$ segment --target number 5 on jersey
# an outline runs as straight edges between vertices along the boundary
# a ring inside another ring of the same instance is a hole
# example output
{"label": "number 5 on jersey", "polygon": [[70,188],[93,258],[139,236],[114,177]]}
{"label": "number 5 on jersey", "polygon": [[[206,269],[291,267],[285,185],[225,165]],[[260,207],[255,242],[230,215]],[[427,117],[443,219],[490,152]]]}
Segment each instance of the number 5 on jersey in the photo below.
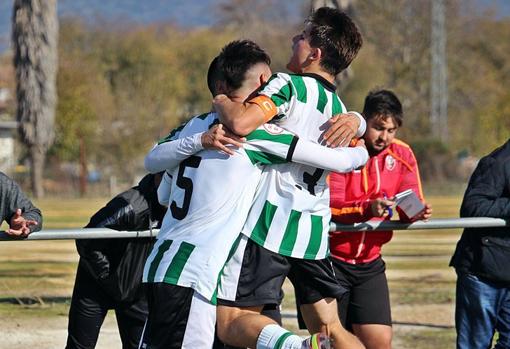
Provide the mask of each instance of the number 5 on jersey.
{"label": "number 5 on jersey", "polygon": [[186,167],[194,168],[198,168],[201,161],[201,157],[197,156],[191,156],[180,163],[179,168],[176,184],[178,187],[184,190],[184,197],[182,207],[178,207],[176,202],[172,201],[170,208],[172,216],[177,220],[181,220],[185,218],[189,210],[190,204],[191,199],[193,191],[193,183],[191,179],[184,176]]}

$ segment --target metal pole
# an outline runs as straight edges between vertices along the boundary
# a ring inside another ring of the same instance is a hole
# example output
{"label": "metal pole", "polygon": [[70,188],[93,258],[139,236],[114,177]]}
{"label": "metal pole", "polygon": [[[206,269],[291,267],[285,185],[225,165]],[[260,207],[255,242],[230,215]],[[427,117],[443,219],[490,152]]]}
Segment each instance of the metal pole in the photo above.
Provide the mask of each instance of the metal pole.
{"label": "metal pole", "polygon": [[440,229],[474,228],[497,227],[510,227],[510,220],[506,220],[497,218],[483,217],[472,217],[468,218],[464,218],[450,219],[448,218],[432,219],[428,221],[419,221],[412,223],[405,223],[397,221],[371,221],[347,225],[331,222],[330,227],[330,231],[373,231],[396,230],[417,230]]}
{"label": "metal pole", "polygon": [[62,240],[85,239],[96,239],[119,238],[142,238],[155,237],[160,230],[144,231],[118,231],[106,228],[77,228],[75,229],[50,229],[32,233],[28,237],[23,239],[17,238],[13,238],[1,231],[0,232],[0,241],[18,241],[47,240]]}
{"label": "metal pole", "polygon": [[[370,221],[361,223],[349,224],[342,224],[331,221],[330,228],[330,232],[345,231],[365,231],[404,230],[454,229],[463,228],[505,227],[510,227],[510,220],[486,217],[471,217],[473,218],[441,219],[433,219],[425,222],[419,221],[412,223],[404,223],[397,221]],[[32,233],[26,239],[12,238],[0,230],[0,241],[21,241],[44,240],[61,240],[84,239],[126,238],[146,238],[158,236],[159,230],[145,231],[117,231],[105,228],[77,228],[75,229],[60,229],[44,230]]]}

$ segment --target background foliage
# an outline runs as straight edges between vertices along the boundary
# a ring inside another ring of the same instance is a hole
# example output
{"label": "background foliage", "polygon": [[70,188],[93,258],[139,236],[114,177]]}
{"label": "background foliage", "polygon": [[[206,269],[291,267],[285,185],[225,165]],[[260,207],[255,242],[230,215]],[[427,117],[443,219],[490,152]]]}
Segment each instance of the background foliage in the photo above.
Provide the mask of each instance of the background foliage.
{"label": "background foliage", "polygon": [[[152,144],[185,119],[209,109],[211,98],[206,86],[206,72],[210,61],[229,40],[249,37],[262,45],[272,55],[274,72],[284,70],[287,59],[291,52],[291,38],[302,26],[308,7],[301,8],[302,16],[298,21],[277,0],[227,0],[218,9],[216,26],[185,29],[172,23],[144,25],[118,21],[97,21],[93,24],[69,16],[60,22],[58,90],[59,99],[56,120],[56,141],[50,152],[52,164],[77,163],[82,155],[88,169],[97,169],[106,176],[113,175],[130,183],[143,172],[143,157]],[[470,170],[461,171],[456,159],[467,154],[482,155],[504,142],[510,136],[510,61],[510,19],[477,11],[471,1],[447,0],[447,45],[449,104],[449,141],[443,145],[431,131],[429,121],[430,99],[430,1],[394,0],[356,1],[353,15],[363,32],[365,44],[352,66],[349,79],[342,81],[340,95],[350,109],[362,110],[364,96],[375,87],[393,89],[402,100],[405,111],[405,123],[398,136],[414,147],[419,158],[425,180],[465,179]]]}

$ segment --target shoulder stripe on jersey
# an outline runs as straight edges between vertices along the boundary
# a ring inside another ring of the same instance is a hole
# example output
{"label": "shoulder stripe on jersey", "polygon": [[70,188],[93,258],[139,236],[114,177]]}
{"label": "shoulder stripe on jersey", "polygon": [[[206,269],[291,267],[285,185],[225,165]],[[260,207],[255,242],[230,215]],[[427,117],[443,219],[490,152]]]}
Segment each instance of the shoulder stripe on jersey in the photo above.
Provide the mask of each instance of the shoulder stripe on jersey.
{"label": "shoulder stripe on jersey", "polygon": [[220,123],[219,119],[214,119],[214,121],[210,124],[208,128],[210,129],[215,125]]}
{"label": "shoulder stripe on jersey", "polygon": [[296,91],[298,101],[305,103],[307,102],[307,89],[304,81],[302,76],[294,75],[290,75],[291,79],[292,82]]}
{"label": "shoulder stripe on jersey", "polygon": [[211,112],[206,112],[208,113],[204,113],[196,117],[202,120],[205,120],[210,113]]}
{"label": "shoulder stripe on jersey", "polygon": [[327,105],[328,99],[326,94],[325,89],[321,84],[317,82],[318,93],[318,97],[317,108],[321,113],[323,113],[326,105]]}
{"label": "shoulder stripe on jersey", "polygon": [[392,142],[393,143],[404,147],[409,149],[411,147],[408,144],[399,139],[394,138]]}
{"label": "shoulder stripe on jersey", "polygon": [[291,254],[297,239],[299,222],[302,214],[300,211],[291,210],[284,235],[279,248],[279,253],[285,255],[289,255]]}
{"label": "shoulder stripe on jersey", "polygon": [[149,269],[147,281],[150,282],[154,282],[155,276],[156,273],[164,254],[170,247],[173,242],[172,240],[165,240],[159,247],[156,255],[152,261]]}
{"label": "shoulder stripe on jersey", "polygon": [[270,97],[273,102],[278,107],[283,104],[290,101],[290,97],[292,96],[292,89],[289,81],[285,86],[284,86],[276,93],[271,95]]}
{"label": "shoulder stripe on jersey", "polygon": [[184,128],[187,123],[187,121],[179,126],[173,129],[167,136],[163,138],[158,141],[158,145],[174,140],[173,138]]}
{"label": "shoulder stripe on jersey", "polygon": [[195,245],[186,242],[182,242],[178,250],[172,260],[167,270],[164,278],[164,282],[173,284],[177,284],[177,283],[186,263],[194,249]]}
{"label": "shoulder stripe on jersey", "polygon": [[311,215],[311,230],[309,242],[307,248],[305,252],[304,258],[309,259],[315,259],[316,255],[317,255],[320,248],[321,241],[323,229],[322,217],[315,215]]}
{"label": "shoulder stripe on jersey", "polygon": [[339,98],[336,94],[332,94],[333,99],[332,110],[332,115],[336,115],[342,113],[346,112],[345,111],[343,108],[342,103],[341,103]]}
{"label": "shoulder stripe on jersey", "polygon": [[252,240],[260,245],[264,245],[269,229],[277,209],[277,205],[273,205],[268,201],[266,201],[256,224],[252,232],[250,237]]}
{"label": "shoulder stripe on jersey", "polygon": [[276,73],[272,75],[265,84],[262,85],[260,89],[262,90],[263,88],[273,80],[277,78],[278,78],[278,73]]}
{"label": "shoulder stripe on jersey", "polygon": [[288,151],[287,158],[286,157],[287,162],[291,162],[293,158],[293,156],[297,143],[299,139],[297,136],[294,136],[291,143]]}
{"label": "shoulder stripe on jersey", "polygon": [[178,135],[178,134],[188,123],[191,119],[196,118],[203,120],[204,120],[209,116],[210,112],[208,112],[189,119],[181,124],[181,125],[173,129],[167,136],[163,138],[158,141],[158,145],[171,141],[175,139],[174,137]]}
{"label": "shoulder stripe on jersey", "polygon": [[247,141],[248,140],[267,140],[273,142],[281,143],[284,144],[289,145],[292,143],[293,139],[295,136],[291,134],[274,134],[270,133],[265,130],[261,129],[257,129],[252,132],[246,136]]}
{"label": "shoulder stripe on jersey", "polygon": [[245,152],[252,163],[253,164],[260,164],[265,165],[280,164],[285,163],[288,161],[286,159],[270,153],[245,149]]}

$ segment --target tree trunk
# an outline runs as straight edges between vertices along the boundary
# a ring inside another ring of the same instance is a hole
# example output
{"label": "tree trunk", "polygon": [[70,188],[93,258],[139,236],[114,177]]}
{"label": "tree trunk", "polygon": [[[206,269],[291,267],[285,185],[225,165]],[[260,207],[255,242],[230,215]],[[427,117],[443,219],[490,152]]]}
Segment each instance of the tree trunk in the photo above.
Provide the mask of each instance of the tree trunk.
{"label": "tree trunk", "polygon": [[30,154],[33,196],[40,198],[43,194],[42,183],[45,153],[54,141],[54,124],[56,97],[57,50],[58,28],[56,6],[56,0],[14,0],[12,26],[12,36],[14,52],[14,63],[16,74],[17,119],[20,126],[19,130],[23,141],[29,150]]}
{"label": "tree trunk", "polygon": [[82,196],[83,198],[86,193],[87,189],[87,176],[88,172],[87,169],[86,152],[86,148],[84,140],[84,137],[80,135],[79,138],[79,147],[80,159],[80,163],[79,188],[81,198]]}
{"label": "tree trunk", "polygon": [[37,198],[40,198],[44,196],[43,177],[43,172],[45,160],[45,151],[36,146],[31,146],[29,150],[31,170],[31,184],[33,196]]}
{"label": "tree trunk", "polygon": [[336,9],[348,12],[352,11],[352,7],[355,0],[312,0],[311,2],[311,6],[312,12],[320,7],[329,7],[336,8]]}

